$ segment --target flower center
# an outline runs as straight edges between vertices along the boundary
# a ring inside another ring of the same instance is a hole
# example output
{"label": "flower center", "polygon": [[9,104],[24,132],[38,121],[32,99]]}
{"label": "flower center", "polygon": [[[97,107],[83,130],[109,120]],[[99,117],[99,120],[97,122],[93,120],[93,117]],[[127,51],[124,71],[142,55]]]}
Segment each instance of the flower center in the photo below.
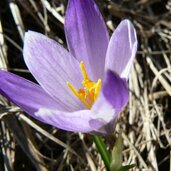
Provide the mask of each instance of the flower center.
{"label": "flower center", "polygon": [[82,82],[83,88],[81,88],[77,91],[70,82],[67,82],[67,84],[70,89],[81,101],[88,109],[90,109],[97,98],[99,94],[101,87],[102,82],[101,79],[97,79],[99,80],[96,82],[91,81],[88,76],[85,68],[84,62],[80,62],[80,68],[83,76],[83,80]]}

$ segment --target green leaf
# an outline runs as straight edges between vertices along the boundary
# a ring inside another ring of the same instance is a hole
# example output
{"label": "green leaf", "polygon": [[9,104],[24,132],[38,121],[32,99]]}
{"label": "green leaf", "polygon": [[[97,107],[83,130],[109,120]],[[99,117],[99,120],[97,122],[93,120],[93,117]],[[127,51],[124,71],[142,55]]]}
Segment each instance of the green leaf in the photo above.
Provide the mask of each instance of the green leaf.
{"label": "green leaf", "polygon": [[117,170],[115,171],[127,171],[132,168],[136,166],[135,164],[131,164],[131,165],[122,166]]}
{"label": "green leaf", "polygon": [[112,152],[112,160],[110,166],[110,171],[115,171],[119,169],[120,168],[121,168],[123,160],[122,159],[122,155],[123,145],[121,133],[117,136],[119,137],[117,138],[114,146]]}
{"label": "green leaf", "polygon": [[102,160],[103,160],[106,167],[107,171],[110,171],[110,166],[111,158],[110,153],[109,153],[105,144],[102,138],[102,137],[94,135],[93,136],[93,141],[94,141],[99,152],[102,158]]}

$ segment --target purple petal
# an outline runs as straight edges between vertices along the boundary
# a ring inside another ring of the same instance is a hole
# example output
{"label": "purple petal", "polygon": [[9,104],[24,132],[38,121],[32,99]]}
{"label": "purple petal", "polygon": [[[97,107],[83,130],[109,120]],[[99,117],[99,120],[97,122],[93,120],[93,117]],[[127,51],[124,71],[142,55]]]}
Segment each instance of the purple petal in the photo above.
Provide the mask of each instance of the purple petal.
{"label": "purple petal", "polygon": [[95,116],[97,117],[94,121],[93,119],[94,124],[96,122],[98,123],[99,121],[104,122],[103,127],[101,127],[101,129],[106,131],[106,133],[112,133],[115,127],[115,123],[117,119],[117,116],[118,114],[127,103],[128,101],[128,90],[126,81],[122,79],[115,73],[109,70],[106,72],[104,82],[103,84],[102,91],[99,97],[93,106],[91,110],[98,114]]}
{"label": "purple petal", "polygon": [[69,0],[66,14],[65,27],[65,31],[68,44],[70,52],[80,61],[84,61],[88,73],[93,81],[97,81],[98,78],[102,78],[104,73],[104,69],[105,57],[109,39],[108,33],[105,24],[101,15],[96,5],[93,0]]}
{"label": "purple petal", "polygon": [[128,89],[126,80],[123,79],[119,77],[120,76],[112,71],[108,70],[106,74],[106,76],[103,84],[102,91],[105,98],[113,107],[116,111],[121,111],[121,109],[125,106],[128,101]]}
{"label": "purple petal", "polygon": [[0,70],[0,94],[4,96],[18,106],[23,110],[29,114],[34,117],[35,115],[33,114],[41,108],[45,107],[51,109],[55,109],[62,110],[62,108],[45,92],[40,86],[11,73],[4,71]]}
{"label": "purple petal", "polygon": [[123,78],[128,79],[131,67],[137,50],[137,41],[136,32],[133,25],[132,24],[129,20],[123,20],[116,29],[112,36],[108,46],[106,60],[106,64],[105,68],[116,72]]}
{"label": "purple petal", "polygon": [[24,45],[24,53],[23,51],[25,61],[29,69],[33,75],[42,87],[60,104],[65,106],[66,110],[71,111],[80,109],[85,108],[79,99],[73,94],[69,88],[66,83],[69,82],[77,89],[81,88],[82,77],[78,61],[73,57],[60,45],[56,42],[39,33],[30,31],[25,34]]}

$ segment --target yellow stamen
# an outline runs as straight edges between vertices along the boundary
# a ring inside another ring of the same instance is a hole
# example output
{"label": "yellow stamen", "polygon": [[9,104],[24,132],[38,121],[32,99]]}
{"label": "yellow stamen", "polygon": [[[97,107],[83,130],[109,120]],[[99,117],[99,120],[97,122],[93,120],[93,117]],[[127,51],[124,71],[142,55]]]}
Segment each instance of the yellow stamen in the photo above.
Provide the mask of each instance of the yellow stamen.
{"label": "yellow stamen", "polygon": [[81,61],[80,64],[80,66],[84,80],[88,80],[89,79],[87,73],[85,69],[85,66],[83,61]]}
{"label": "yellow stamen", "polygon": [[102,82],[100,78],[96,84],[95,95],[95,99],[93,100],[96,100],[99,94],[101,87]]}
{"label": "yellow stamen", "polygon": [[84,62],[80,62],[80,66],[83,77],[83,81],[82,82],[83,88],[81,88],[77,91],[72,85],[71,83],[67,82],[67,84],[70,89],[75,95],[76,96],[77,96],[88,109],[90,109],[94,102],[97,98],[99,94],[101,87],[102,82],[100,78],[97,82],[97,83],[94,82],[90,80],[86,71],[85,67]]}

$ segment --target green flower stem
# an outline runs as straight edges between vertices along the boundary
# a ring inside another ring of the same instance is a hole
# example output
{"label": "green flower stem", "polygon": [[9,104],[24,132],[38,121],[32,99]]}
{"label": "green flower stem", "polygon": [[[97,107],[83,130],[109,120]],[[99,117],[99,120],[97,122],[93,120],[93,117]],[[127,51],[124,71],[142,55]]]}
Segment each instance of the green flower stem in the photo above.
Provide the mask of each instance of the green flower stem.
{"label": "green flower stem", "polygon": [[102,137],[94,135],[93,136],[93,140],[96,145],[97,148],[103,160],[106,167],[107,171],[110,171],[110,167],[111,157],[103,140]]}

